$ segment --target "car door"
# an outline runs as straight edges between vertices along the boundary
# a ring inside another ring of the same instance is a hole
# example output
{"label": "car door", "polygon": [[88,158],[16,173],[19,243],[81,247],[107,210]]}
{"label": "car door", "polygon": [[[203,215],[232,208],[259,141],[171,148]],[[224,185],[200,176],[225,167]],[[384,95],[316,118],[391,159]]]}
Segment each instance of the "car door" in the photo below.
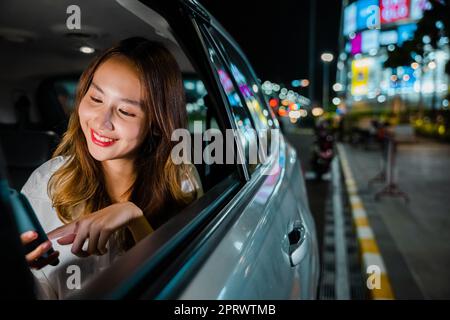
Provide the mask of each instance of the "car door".
{"label": "car door", "polygon": [[[233,199],[225,210],[230,210],[228,214],[237,216],[235,220],[229,224],[220,242],[195,276],[188,284],[179,297],[189,299],[205,299],[209,298],[226,299],[305,299],[315,298],[318,278],[317,249],[314,226],[307,209],[307,203],[301,203],[304,199],[304,192],[297,158],[294,150],[287,145],[281,135],[272,136],[271,144],[278,144],[267,157],[265,163],[260,163],[255,167],[245,164],[249,174],[249,179],[237,197]],[[241,65],[246,66],[246,60],[235,62],[222,44],[226,40],[213,25],[201,24],[200,29],[212,67],[227,97],[227,103],[237,129],[247,118],[243,119],[245,113],[255,129],[259,131],[265,126],[269,129],[277,130],[272,117],[256,94],[259,88],[256,83],[245,82],[252,77]],[[245,146],[257,142],[239,139]],[[233,48],[238,48],[234,45],[226,43]],[[230,211],[238,211],[237,215]]]}
{"label": "car door", "polygon": [[[283,177],[288,180],[300,218],[303,230],[306,241],[302,247],[304,256],[297,264],[296,268],[302,283],[302,297],[313,297],[317,289],[319,274],[319,258],[317,241],[314,220],[309,209],[306,190],[299,160],[294,149],[284,139],[286,146],[286,157],[290,159],[286,164],[286,175]],[[262,130],[272,130],[276,128],[278,130],[276,118],[269,106],[268,102],[263,94],[258,80],[249,62],[238,46],[234,43],[230,36],[228,42],[226,31],[220,32],[220,29],[213,30],[216,41],[226,56],[234,77],[240,88],[244,99],[256,126]],[[267,143],[271,143],[270,135]],[[301,223],[296,221],[297,226]]]}

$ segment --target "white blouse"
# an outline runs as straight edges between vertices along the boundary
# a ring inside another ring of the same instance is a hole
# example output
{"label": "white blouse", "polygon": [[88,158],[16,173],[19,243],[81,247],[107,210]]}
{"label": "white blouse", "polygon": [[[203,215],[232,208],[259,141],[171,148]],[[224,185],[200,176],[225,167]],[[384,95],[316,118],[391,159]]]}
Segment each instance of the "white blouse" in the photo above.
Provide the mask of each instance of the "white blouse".
{"label": "white blouse", "polygon": [[[32,269],[32,272],[35,277],[36,289],[36,294],[39,299],[62,299],[84,286],[95,274],[100,272],[112,264],[122,254],[112,236],[107,244],[108,250],[106,254],[101,256],[94,255],[83,258],[78,257],[71,252],[71,245],[60,245],[54,240],[52,241],[53,249],[60,252],[59,258],[60,262],[57,266],[48,265],[39,270]],[[27,198],[32,206],[45,232],[47,233],[63,225],[56,212],[52,206],[52,202],[47,193],[47,188],[48,182],[53,173],[65,163],[64,157],[56,157],[48,161],[35,170],[31,175],[23,187],[21,191]],[[202,193],[201,183],[194,165],[189,168],[190,178],[182,181],[182,190],[187,193],[196,190],[199,197]],[[84,249],[88,243],[86,241]]]}

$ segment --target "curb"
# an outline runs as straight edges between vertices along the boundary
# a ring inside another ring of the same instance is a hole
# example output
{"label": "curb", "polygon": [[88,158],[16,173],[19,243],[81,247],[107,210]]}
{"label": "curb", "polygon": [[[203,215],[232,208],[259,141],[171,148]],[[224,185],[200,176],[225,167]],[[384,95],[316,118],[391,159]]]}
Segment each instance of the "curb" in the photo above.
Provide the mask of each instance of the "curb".
{"label": "curb", "polygon": [[[395,299],[392,288],[385,265],[368,218],[362,201],[358,194],[358,189],[349,165],[345,151],[342,145],[338,142],[337,147],[342,169],[344,174],[345,183],[349,198],[353,220],[356,230],[356,234],[359,246],[361,261],[366,277],[366,285],[368,289],[370,298],[374,300],[390,300]],[[373,282],[371,278],[374,271],[372,270],[373,266],[378,267],[379,272],[379,288],[370,288],[368,284]]]}

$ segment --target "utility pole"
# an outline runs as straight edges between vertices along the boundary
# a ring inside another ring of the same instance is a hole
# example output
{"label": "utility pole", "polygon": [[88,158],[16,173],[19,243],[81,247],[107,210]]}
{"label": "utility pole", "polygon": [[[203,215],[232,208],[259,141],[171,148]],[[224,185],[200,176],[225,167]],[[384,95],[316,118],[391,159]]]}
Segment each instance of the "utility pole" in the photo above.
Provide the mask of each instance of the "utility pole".
{"label": "utility pole", "polygon": [[315,35],[316,1],[318,0],[310,0],[309,27],[309,59],[308,63],[309,81],[309,90],[308,92],[311,103],[311,107],[314,107],[315,103],[315,92],[314,94],[315,86],[315,63],[316,59],[315,54]]}
{"label": "utility pole", "polygon": [[329,53],[330,52],[326,52],[321,55],[321,59],[323,63],[323,83],[322,108],[327,108],[329,104],[329,88],[330,84],[329,79],[329,64],[333,61],[334,57],[333,54]]}

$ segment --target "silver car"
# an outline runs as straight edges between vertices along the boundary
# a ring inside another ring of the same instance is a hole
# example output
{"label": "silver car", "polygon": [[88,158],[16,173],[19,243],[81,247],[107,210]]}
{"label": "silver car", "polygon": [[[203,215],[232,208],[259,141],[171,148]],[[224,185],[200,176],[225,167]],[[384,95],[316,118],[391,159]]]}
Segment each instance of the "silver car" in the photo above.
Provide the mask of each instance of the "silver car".
{"label": "silver car", "polygon": [[[11,42],[0,42],[0,48],[7,58],[1,62],[0,83],[22,88],[23,94],[30,97],[31,118],[27,130],[41,133],[29,135],[31,149],[41,148],[33,153],[28,148],[26,164],[22,166],[24,178],[46,159],[43,149],[32,140],[52,131],[46,150],[51,150],[50,141],[63,133],[67,122],[67,107],[57,98],[61,88],[65,90],[66,102],[73,98],[77,77],[90,60],[90,50],[106,48],[118,40],[132,36],[140,36],[163,42],[175,56],[183,73],[189,119],[189,130],[194,140],[210,128],[224,133],[231,129],[238,133],[223,148],[224,155],[231,154],[232,162],[203,162],[195,164],[203,185],[204,195],[173,217],[85,286],[73,295],[74,299],[97,298],[204,299],[316,299],[319,276],[319,256],[314,222],[309,209],[304,181],[296,152],[278,131],[279,125],[261,90],[260,83],[246,57],[233,39],[207,11],[194,0],[176,1],[146,1],[128,0],[106,1],[46,1],[7,1],[0,17]],[[12,168],[22,159],[20,146],[4,149],[12,183],[18,190],[24,181]],[[66,9],[75,2],[81,11],[81,29],[67,29],[65,17],[69,17]],[[269,133],[266,143],[267,152],[253,163],[248,160],[254,147],[261,145],[257,135],[252,135],[252,131]],[[12,118],[10,109],[0,107],[1,119]],[[12,130],[5,144],[20,138],[20,132]],[[22,36],[24,41],[14,42],[14,30],[22,30],[15,36]],[[203,147],[207,147],[210,141],[199,138]],[[37,152],[41,158],[31,161]],[[10,99],[3,93],[0,99]],[[200,130],[195,126],[201,122]]]}

